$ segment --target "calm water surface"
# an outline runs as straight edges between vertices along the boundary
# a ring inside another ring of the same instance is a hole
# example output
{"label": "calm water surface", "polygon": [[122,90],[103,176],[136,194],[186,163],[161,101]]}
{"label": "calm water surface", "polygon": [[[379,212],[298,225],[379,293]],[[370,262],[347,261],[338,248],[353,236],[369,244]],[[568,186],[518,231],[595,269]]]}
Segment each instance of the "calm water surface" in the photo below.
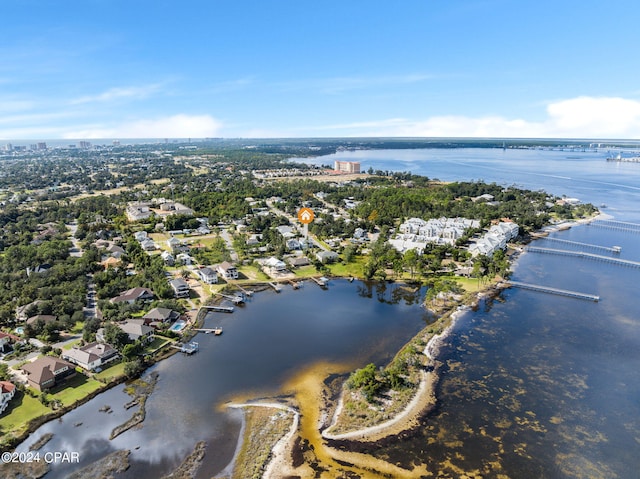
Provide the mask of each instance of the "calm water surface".
{"label": "calm water surface", "polygon": [[[425,462],[437,477],[460,477],[464,472],[484,477],[539,478],[640,478],[640,317],[637,298],[640,270],[576,258],[527,253],[518,260],[513,279],[602,296],[598,303],[515,289],[505,291],[495,300],[483,303],[477,311],[469,312],[459,321],[440,357],[446,366],[438,388],[439,406],[424,420],[421,428],[403,439],[368,451],[398,463]],[[360,161],[363,169],[407,171],[447,181],[483,180],[575,197],[598,206],[606,204],[602,211],[621,221],[640,223],[640,164],[605,162],[606,153],[528,150],[468,149],[346,151],[311,161],[317,164],[331,164],[334,159]],[[559,238],[605,246],[622,245],[621,258],[640,262],[640,234],[590,226],[583,226],[552,234]],[[610,255],[597,250],[540,240],[535,245]]]}
{"label": "calm water surface", "polygon": [[[107,440],[111,430],[128,419],[134,410],[125,411],[122,405],[131,399],[120,385],[64,416],[61,420],[45,424],[17,449],[22,451],[45,433],[54,432],[54,437],[42,451],[80,451],[83,466],[118,449],[131,449],[132,467],[119,477],[156,479],[173,470],[201,439],[208,441],[208,452],[198,477],[208,478],[224,469],[233,456],[241,423],[239,411],[220,411],[218,406],[235,395],[254,392],[256,396],[274,394],[295,371],[317,361],[346,362],[358,367],[372,361],[381,364],[389,360],[402,345],[432,320],[420,303],[425,291],[392,284],[369,284],[337,280],[331,282],[326,292],[310,281],[298,292],[286,287],[280,295],[270,290],[258,294],[245,306],[231,314],[211,313],[206,320],[207,327],[220,326],[225,330],[221,337],[199,334],[196,338],[202,350],[189,358],[179,354],[159,363],[150,370],[160,373],[155,392],[148,398],[143,428],[130,430],[111,441]],[[65,477],[73,468],[61,467],[48,474],[47,478]],[[114,414],[97,412],[102,405],[111,405]]]}

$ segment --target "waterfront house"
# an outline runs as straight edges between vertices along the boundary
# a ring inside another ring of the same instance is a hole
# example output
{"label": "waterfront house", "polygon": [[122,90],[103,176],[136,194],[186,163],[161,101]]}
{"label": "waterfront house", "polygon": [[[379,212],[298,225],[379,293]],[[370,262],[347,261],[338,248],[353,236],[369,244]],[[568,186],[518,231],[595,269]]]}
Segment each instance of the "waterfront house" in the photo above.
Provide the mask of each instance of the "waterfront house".
{"label": "waterfront house", "polygon": [[338,257],[339,257],[338,254],[332,251],[321,251],[316,254],[316,259],[322,263],[331,263],[337,261]]}
{"label": "waterfront house", "polygon": [[143,318],[138,320],[129,320],[123,323],[117,323],[118,327],[128,334],[129,339],[132,341],[140,341],[144,343],[150,343],[153,339],[154,328],[144,324]]}
{"label": "waterfront house", "polygon": [[44,356],[32,362],[27,363],[20,368],[27,374],[27,384],[37,390],[42,391],[49,389],[69,377],[76,373],[72,364],[62,359],[50,356]]}
{"label": "waterfront house", "polygon": [[154,295],[153,291],[147,288],[140,287],[136,287],[123,292],[119,296],[115,297],[110,300],[111,303],[128,302],[130,305],[140,300],[149,300],[153,299]]}
{"label": "waterfront house", "polygon": [[217,266],[217,270],[220,275],[226,280],[234,279],[238,279],[238,272],[237,267],[226,261],[221,263]]}
{"label": "waterfront house", "polygon": [[92,371],[118,358],[118,353],[113,347],[105,343],[100,343],[94,342],[78,348],[74,348],[64,351],[62,355],[62,359],[66,360],[83,368],[88,371]]}
{"label": "waterfront house", "polygon": [[298,267],[306,266],[310,264],[309,259],[305,256],[301,256],[299,257],[293,257],[288,259],[289,264],[293,267],[297,268]]}
{"label": "waterfront house", "polygon": [[216,284],[218,280],[216,271],[209,267],[205,267],[197,270],[196,272],[199,277],[204,283],[209,284]]}
{"label": "waterfront house", "polygon": [[188,284],[183,278],[177,278],[170,281],[169,283],[173,290],[174,290],[174,294],[176,298],[188,298],[190,293],[190,288]]}
{"label": "waterfront house", "polygon": [[9,401],[15,396],[16,386],[10,382],[6,381],[0,381],[0,415],[5,411],[8,406]]}
{"label": "waterfront house", "polygon": [[162,322],[167,323],[175,321],[180,317],[179,313],[173,310],[166,308],[161,308],[155,307],[142,317],[142,318],[151,322]]}
{"label": "waterfront house", "polygon": [[269,269],[273,273],[282,273],[286,271],[286,264],[282,261],[275,257],[271,257],[263,262],[265,267]]}

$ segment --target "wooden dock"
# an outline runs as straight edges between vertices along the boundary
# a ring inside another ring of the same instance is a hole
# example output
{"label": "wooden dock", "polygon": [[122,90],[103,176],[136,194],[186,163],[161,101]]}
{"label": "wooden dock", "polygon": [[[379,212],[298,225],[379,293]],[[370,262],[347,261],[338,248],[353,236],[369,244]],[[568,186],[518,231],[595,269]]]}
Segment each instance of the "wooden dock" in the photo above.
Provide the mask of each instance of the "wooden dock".
{"label": "wooden dock", "polygon": [[223,331],[222,332],[222,328],[194,328],[193,331],[204,332],[205,334],[209,334],[213,333],[215,335],[221,335]]}
{"label": "wooden dock", "polygon": [[230,306],[210,305],[204,305],[206,306],[202,306],[202,308],[207,309],[218,312],[232,313],[234,310],[234,308]]}
{"label": "wooden dock", "polygon": [[184,344],[180,344],[178,345],[172,344],[171,347],[178,349],[182,352],[189,355],[193,354],[199,350],[199,344],[196,342],[189,342],[191,343]]}
{"label": "wooden dock", "polygon": [[311,277],[312,280],[321,287],[324,288],[326,288],[327,287],[328,279],[324,277],[319,278]]}
{"label": "wooden dock", "polygon": [[553,294],[587,300],[597,302],[601,299],[599,296],[590,294],[555,288],[546,286],[514,281],[506,281],[501,284],[507,287],[511,286],[529,290]]}
{"label": "wooden dock", "polygon": [[235,285],[245,296],[246,297],[250,297],[253,295],[253,291],[244,289],[242,286],[236,283],[234,283],[234,287]]}
{"label": "wooden dock", "polygon": [[282,292],[281,291],[281,288],[277,283],[269,282],[268,284],[278,293]]}
{"label": "wooden dock", "polygon": [[301,286],[301,282],[296,282],[292,280],[289,280],[289,282],[294,290],[296,290],[300,288]]}
{"label": "wooden dock", "polygon": [[235,304],[240,304],[244,303],[245,299],[244,295],[240,295],[240,294],[232,296],[217,292],[218,293],[212,293],[214,294],[222,297],[234,303]]}

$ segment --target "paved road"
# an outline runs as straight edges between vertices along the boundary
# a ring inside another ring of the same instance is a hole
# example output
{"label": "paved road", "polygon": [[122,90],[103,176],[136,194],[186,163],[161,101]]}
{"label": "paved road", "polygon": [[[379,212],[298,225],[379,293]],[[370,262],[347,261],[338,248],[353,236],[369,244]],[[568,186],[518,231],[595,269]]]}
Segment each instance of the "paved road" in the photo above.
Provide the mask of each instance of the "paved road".
{"label": "paved road", "polygon": [[231,237],[227,228],[222,228],[220,231],[220,235],[225,242],[227,247],[230,252],[230,254],[232,261],[237,262],[238,260],[238,256],[233,246],[233,242]]}

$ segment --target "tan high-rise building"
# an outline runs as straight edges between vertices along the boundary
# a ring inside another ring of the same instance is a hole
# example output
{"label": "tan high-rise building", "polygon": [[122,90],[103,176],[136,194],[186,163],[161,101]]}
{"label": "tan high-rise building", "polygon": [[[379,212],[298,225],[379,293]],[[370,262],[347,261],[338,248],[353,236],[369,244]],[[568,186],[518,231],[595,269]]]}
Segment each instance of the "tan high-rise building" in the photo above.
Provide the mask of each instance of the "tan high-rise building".
{"label": "tan high-rise building", "polygon": [[360,162],[338,161],[334,161],[334,169],[337,171],[347,173],[360,173]]}

